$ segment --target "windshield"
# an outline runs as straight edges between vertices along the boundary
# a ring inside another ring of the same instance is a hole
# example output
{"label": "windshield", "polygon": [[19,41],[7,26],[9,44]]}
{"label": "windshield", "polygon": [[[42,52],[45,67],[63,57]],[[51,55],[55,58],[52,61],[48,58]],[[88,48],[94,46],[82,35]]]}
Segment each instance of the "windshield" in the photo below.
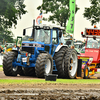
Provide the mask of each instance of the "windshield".
{"label": "windshield", "polygon": [[99,48],[100,46],[100,41],[98,39],[94,40],[95,39],[89,39],[87,42],[87,46],[85,47],[90,48]]}
{"label": "windshield", "polygon": [[34,41],[39,42],[43,42],[47,44],[51,43],[50,42],[50,30],[39,29],[35,29],[34,37]]}
{"label": "windshield", "polygon": [[75,48],[79,48],[81,47],[77,44],[75,44],[74,46]]}
{"label": "windshield", "polygon": [[78,49],[83,47],[85,44],[83,43],[74,43],[75,48],[79,48]]}

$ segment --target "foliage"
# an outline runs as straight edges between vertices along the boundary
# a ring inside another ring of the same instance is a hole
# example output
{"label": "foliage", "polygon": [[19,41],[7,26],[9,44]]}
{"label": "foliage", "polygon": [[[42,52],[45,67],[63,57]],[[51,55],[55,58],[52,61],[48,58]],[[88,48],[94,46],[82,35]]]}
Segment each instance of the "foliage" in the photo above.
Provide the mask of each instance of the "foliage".
{"label": "foliage", "polygon": [[[51,22],[53,23],[57,22],[57,24],[59,24],[64,27],[66,27],[66,23],[68,19],[70,14],[69,7],[69,0],[43,0],[43,4],[42,5],[37,7],[37,9],[41,11],[42,13],[42,10],[44,14],[52,13],[51,14],[49,17],[50,18],[44,18],[43,16],[43,20],[53,21]],[[76,13],[79,8],[77,6],[76,4]]]}
{"label": "foliage", "polygon": [[85,8],[85,11],[83,15],[84,15],[85,18],[86,16],[87,20],[89,20],[90,21],[92,25],[98,23],[96,22],[100,22],[100,0],[90,0],[91,4],[92,5],[88,8]]}
{"label": "foliage", "polygon": [[3,66],[1,65],[0,65],[1,68]]}
{"label": "foliage", "polygon": [[13,43],[14,42],[13,39],[13,33],[10,31],[7,30],[0,33],[0,40],[3,44],[6,40],[6,42]]}
{"label": "foliage", "polygon": [[0,41],[3,36],[5,40],[6,39],[9,39],[6,41],[10,41],[10,43],[12,39],[13,41],[12,35],[13,37],[12,31],[11,33],[10,29],[13,25],[16,26],[17,24],[18,17],[19,18],[21,18],[21,14],[22,15],[26,13],[26,10],[24,10],[25,6],[24,3],[23,5],[24,0],[0,0],[0,37],[1,35],[0,39]]}
{"label": "foliage", "polygon": [[2,28],[6,28],[7,29],[12,27],[14,25],[12,24],[17,25],[17,22],[18,18],[21,18],[21,15],[25,14],[27,12],[24,10],[25,6],[23,3],[24,0],[0,0],[0,8],[1,6],[0,11],[0,22],[1,26],[0,24],[1,28],[0,26],[1,30]]}

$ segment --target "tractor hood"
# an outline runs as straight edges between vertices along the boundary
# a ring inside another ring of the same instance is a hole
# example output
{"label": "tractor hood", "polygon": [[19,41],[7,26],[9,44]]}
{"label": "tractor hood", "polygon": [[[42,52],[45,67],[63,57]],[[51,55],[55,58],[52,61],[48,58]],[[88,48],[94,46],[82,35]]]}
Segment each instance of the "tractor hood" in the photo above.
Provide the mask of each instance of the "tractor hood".
{"label": "tractor hood", "polygon": [[43,48],[44,47],[44,43],[43,42],[39,42],[29,41],[31,42],[27,41],[23,41],[22,43],[22,47],[39,47]]}
{"label": "tractor hood", "polygon": [[93,63],[99,63],[100,61],[100,55],[99,57],[100,53],[100,50],[98,49],[96,49],[92,48],[94,49],[90,48],[85,48],[85,53],[81,53],[82,57],[83,56],[93,57]]}

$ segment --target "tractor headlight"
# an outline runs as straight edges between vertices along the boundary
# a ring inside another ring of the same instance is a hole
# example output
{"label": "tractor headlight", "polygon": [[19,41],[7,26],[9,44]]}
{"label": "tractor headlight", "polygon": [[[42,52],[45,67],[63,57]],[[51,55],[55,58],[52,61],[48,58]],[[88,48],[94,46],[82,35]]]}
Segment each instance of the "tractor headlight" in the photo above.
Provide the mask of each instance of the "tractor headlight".
{"label": "tractor headlight", "polygon": [[28,56],[29,58],[31,55],[31,53],[29,53]]}

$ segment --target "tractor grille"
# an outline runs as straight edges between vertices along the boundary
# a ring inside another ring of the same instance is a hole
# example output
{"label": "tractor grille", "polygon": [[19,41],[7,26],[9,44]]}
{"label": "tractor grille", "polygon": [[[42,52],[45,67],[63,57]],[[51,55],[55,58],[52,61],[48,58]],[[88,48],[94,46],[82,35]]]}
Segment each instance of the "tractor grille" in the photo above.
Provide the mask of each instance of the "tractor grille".
{"label": "tractor grille", "polygon": [[22,51],[25,51],[29,53],[34,54],[34,48],[32,47],[22,47]]}

